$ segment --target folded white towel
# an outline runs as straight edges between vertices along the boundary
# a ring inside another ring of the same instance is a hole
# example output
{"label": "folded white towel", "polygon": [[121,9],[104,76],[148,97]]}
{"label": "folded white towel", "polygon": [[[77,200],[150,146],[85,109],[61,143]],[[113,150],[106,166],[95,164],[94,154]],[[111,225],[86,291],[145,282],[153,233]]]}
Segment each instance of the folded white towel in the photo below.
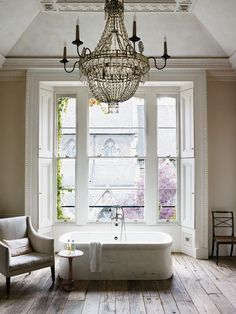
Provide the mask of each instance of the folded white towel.
{"label": "folded white towel", "polygon": [[93,272],[101,272],[102,270],[102,244],[99,242],[91,242],[89,246],[90,267],[90,271]]}

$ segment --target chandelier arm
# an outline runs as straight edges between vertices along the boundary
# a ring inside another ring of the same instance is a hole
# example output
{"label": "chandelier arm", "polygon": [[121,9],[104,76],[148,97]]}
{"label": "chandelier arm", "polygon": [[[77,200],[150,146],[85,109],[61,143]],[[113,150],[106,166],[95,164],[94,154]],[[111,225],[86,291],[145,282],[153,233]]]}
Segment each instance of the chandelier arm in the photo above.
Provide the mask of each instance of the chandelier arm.
{"label": "chandelier arm", "polygon": [[87,51],[88,51],[88,55],[90,55],[92,53],[90,49],[91,48],[83,48],[82,52],[80,55],[79,49],[79,45],[77,45],[77,53],[80,58],[86,57],[85,56]]}
{"label": "chandelier arm", "polygon": [[78,61],[77,60],[74,64],[72,69],[71,70],[67,70],[66,67],[66,63],[64,63],[64,70],[68,73],[72,73],[75,69],[76,64],[80,62]]}
{"label": "chandelier arm", "polygon": [[165,68],[167,63],[167,58],[164,58],[164,65],[160,67],[158,67],[157,63],[157,59],[154,57],[148,57],[148,60],[151,59],[155,60],[154,61],[154,65],[156,69],[161,70]]}
{"label": "chandelier arm", "polygon": [[92,54],[92,50],[91,52],[90,48],[85,48],[84,52],[85,50],[85,56],[87,51],[88,51],[88,55],[91,55]]}

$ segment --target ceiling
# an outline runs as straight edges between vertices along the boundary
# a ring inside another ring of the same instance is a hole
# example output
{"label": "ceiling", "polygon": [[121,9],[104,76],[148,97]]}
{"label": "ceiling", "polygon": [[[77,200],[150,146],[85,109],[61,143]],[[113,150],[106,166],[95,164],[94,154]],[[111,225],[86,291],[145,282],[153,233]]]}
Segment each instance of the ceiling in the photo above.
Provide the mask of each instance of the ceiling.
{"label": "ceiling", "polygon": [[[161,55],[163,48],[163,37],[167,35],[168,41],[169,54],[174,57],[193,58],[199,58],[232,57],[236,51],[236,0],[138,0],[127,0],[125,2],[129,9],[125,14],[125,22],[128,32],[131,33],[133,11],[137,12],[138,33],[144,42],[146,55]],[[81,37],[85,44],[92,49],[96,46],[104,27],[104,12],[101,12],[101,6],[105,0],[94,0],[90,2],[79,0],[0,0],[0,57],[59,57],[62,53],[63,42],[68,41],[68,55],[75,56],[74,46],[69,44],[74,38],[76,20],[79,15],[80,23]],[[72,1],[76,7],[69,13],[65,8]],[[56,5],[54,10],[47,10],[44,4]],[[180,9],[180,5],[185,5],[185,12]],[[162,12],[158,11],[158,7],[162,8]],[[168,7],[172,10],[163,9]],[[64,5],[64,10],[60,10]]]}

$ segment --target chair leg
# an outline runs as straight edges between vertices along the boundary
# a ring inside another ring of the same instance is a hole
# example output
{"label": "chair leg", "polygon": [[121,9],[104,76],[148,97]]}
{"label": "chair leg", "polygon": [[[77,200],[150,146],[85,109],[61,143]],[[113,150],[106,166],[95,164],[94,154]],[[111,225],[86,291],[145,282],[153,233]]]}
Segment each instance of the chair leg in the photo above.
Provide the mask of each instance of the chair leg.
{"label": "chair leg", "polygon": [[7,299],[9,297],[10,291],[10,277],[6,277],[6,293]]}
{"label": "chair leg", "polygon": [[231,244],[231,248],[230,255],[231,257],[233,253],[234,244]]}
{"label": "chair leg", "polygon": [[215,242],[216,241],[212,240],[212,250],[211,257],[213,257],[214,253],[214,246]]}
{"label": "chair leg", "polygon": [[219,250],[219,243],[217,243],[216,257],[217,259],[216,258],[216,263],[218,266],[218,262]]}
{"label": "chair leg", "polygon": [[52,266],[51,267],[51,273],[52,281],[54,284],[55,280],[55,265],[54,265]]}

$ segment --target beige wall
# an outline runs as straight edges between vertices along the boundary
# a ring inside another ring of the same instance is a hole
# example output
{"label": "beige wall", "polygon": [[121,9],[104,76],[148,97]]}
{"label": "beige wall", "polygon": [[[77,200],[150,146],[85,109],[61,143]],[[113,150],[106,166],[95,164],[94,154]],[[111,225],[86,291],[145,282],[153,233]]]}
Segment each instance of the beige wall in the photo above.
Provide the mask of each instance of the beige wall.
{"label": "beige wall", "polygon": [[20,215],[24,214],[24,169],[25,147],[25,100],[26,92],[25,94],[26,87],[25,80],[18,81],[0,81],[0,216]]}
{"label": "beige wall", "polygon": [[[211,210],[230,210],[234,211],[235,221],[236,223],[236,82],[208,82],[208,142],[209,148],[208,152],[209,178],[209,249],[211,250],[212,225]],[[220,254],[224,255],[228,254],[224,245],[220,250]]]}
{"label": "beige wall", "polygon": [[219,209],[236,210],[236,82],[208,82],[208,134],[209,156],[209,210]]}

